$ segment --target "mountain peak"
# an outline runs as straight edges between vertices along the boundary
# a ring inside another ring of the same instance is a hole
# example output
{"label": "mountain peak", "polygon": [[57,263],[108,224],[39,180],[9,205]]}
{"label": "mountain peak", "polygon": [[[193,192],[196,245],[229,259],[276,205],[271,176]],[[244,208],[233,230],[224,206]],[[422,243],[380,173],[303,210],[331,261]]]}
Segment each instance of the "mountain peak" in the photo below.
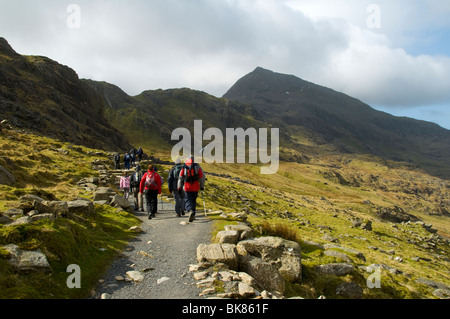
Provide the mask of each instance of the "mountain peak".
{"label": "mountain peak", "polygon": [[279,94],[283,95],[287,92],[300,90],[305,87],[313,85],[295,76],[278,73],[272,71],[258,66],[254,71],[241,78],[224,96],[224,98],[233,99],[239,98],[243,95],[248,95],[249,92],[253,92],[259,94],[268,95]]}
{"label": "mountain peak", "polygon": [[19,54],[13,49],[5,38],[1,37],[0,38],[0,53],[9,55],[10,56],[14,56]]}

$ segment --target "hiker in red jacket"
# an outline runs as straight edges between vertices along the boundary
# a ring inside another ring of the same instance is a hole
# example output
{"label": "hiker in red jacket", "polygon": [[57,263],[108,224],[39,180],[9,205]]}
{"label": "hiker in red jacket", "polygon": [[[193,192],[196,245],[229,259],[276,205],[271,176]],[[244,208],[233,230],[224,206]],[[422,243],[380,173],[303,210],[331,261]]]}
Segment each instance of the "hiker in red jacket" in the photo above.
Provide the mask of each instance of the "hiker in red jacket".
{"label": "hiker in red jacket", "polygon": [[180,177],[178,181],[178,191],[184,190],[186,195],[185,200],[185,208],[189,215],[189,222],[191,222],[195,219],[196,211],[196,201],[198,196],[198,192],[204,188],[205,176],[199,164],[194,162],[194,158],[195,157],[191,156],[186,160],[184,168],[180,171]]}
{"label": "hiker in red jacket", "polygon": [[162,183],[161,178],[159,174],[155,172],[153,165],[149,165],[148,170],[143,176],[141,180],[140,187],[140,193],[145,195],[146,202],[147,206],[147,211],[149,215],[148,218],[150,219],[156,215],[158,206],[157,199],[159,194],[161,194],[161,187]]}

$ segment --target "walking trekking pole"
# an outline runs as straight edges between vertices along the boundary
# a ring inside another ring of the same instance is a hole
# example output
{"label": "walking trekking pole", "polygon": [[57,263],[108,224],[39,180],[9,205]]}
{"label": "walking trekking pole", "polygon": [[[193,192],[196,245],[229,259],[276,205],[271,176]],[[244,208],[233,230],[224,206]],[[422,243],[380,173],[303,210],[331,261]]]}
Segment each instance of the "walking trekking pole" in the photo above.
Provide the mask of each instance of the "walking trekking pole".
{"label": "walking trekking pole", "polygon": [[204,197],[204,193],[205,192],[201,191],[203,203],[204,208],[205,218],[207,218],[206,206],[205,203]]}

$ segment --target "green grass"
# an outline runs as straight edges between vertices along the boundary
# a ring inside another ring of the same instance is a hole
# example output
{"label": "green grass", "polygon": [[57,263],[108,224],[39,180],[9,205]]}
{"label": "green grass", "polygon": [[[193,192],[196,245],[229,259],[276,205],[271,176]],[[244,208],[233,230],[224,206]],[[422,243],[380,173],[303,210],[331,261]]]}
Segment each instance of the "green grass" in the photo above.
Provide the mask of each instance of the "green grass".
{"label": "green grass", "polygon": [[[355,161],[339,160],[340,168],[333,166],[333,158],[305,164],[282,163],[278,174],[267,176],[259,175],[258,167],[247,165],[202,165],[206,171],[238,177],[244,180],[251,180],[256,186],[238,182],[227,178],[208,176],[206,191],[208,209],[228,211],[247,211],[251,223],[259,236],[277,236],[300,243],[302,248],[303,284],[288,284],[286,296],[301,296],[307,298],[318,298],[321,294],[333,299],[342,297],[335,294],[336,287],[344,282],[357,282],[364,290],[364,299],[409,299],[436,298],[431,294],[434,289],[415,283],[417,278],[426,278],[450,285],[450,276],[445,269],[449,269],[449,262],[440,256],[448,256],[450,252],[448,243],[441,243],[432,250],[426,250],[413,242],[420,238],[426,238],[431,235],[422,226],[411,223],[394,225],[376,218],[373,207],[363,202],[369,200],[375,205],[386,207],[398,206],[434,225],[443,236],[449,232],[449,218],[444,216],[432,216],[425,213],[423,209],[432,206],[437,198],[448,198],[448,183],[419,172],[413,172],[401,166],[391,167],[363,155]],[[314,270],[317,265],[344,261],[338,258],[326,256],[323,251],[304,243],[311,240],[323,245],[329,243],[322,238],[325,233],[339,239],[340,245],[361,252],[366,258],[365,262],[354,255],[344,251],[355,265],[355,272],[344,277],[318,276]],[[370,274],[359,268],[371,264],[386,264],[403,272],[396,275],[382,269],[382,289],[368,289],[366,281]],[[360,186],[343,185],[337,180],[326,179],[321,172],[331,168],[337,170],[346,180],[355,175],[361,177]],[[351,220],[356,217],[372,221],[373,231],[353,227]],[[410,259],[416,256],[429,258],[432,262],[417,262]],[[227,221],[220,220],[215,233],[223,228]],[[377,176],[381,183],[373,185],[370,175]],[[402,263],[392,259],[397,256],[403,257]],[[422,194],[418,197],[411,189],[416,190]],[[395,255],[384,253],[394,249]],[[434,190],[427,193],[425,186]],[[377,251],[373,250],[371,246],[379,247]]]}
{"label": "green grass", "polygon": [[[118,212],[110,206],[96,206],[94,217],[87,219],[87,223],[82,224],[66,219],[59,219],[54,222],[45,220],[31,224],[0,228],[0,245],[5,245],[13,243],[26,250],[33,250],[40,248],[46,255],[52,269],[52,274],[31,273],[26,275],[15,273],[7,262],[7,258],[0,258],[0,299],[67,299],[86,298],[112,260],[135,235],[126,229],[140,223],[138,219],[126,212]],[[67,273],[67,267],[73,264],[79,265],[81,270],[81,289],[68,289],[66,282],[71,273]]]}
{"label": "green grass", "polygon": [[[6,251],[0,248],[0,299],[64,299],[87,298],[113,259],[136,234],[127,230],[141,221],[126,211],[118,212],[113,207],[96,205],[94,216],[83,216],[87,222],[78,222],[62,218],[55,221],[45,220],[23,225],[11,226],[0,226],[0,246],[15,244],[20,248],[28,250],[41,249],[47,257],[52,269],[52,274],[41,274],[37,273],[21,274],[14,272],[7,261],[8,255]],[[73,200],[78,197],[91,198],[93,194],[77,187],[75,183],[84,177],[98,176],[98,172],[93,170],[90,164],[95,159],[109,160],[106,153],[82,147],[75,146],[45,137],[13,131],[0,134],[0,164],[13,173],[17,181],[13,186],[0,185],[0,213],[19,206],[19,197],[28,194],[33,194],[48,200]],[[68,276],[67,267],[73,263],[81,267],[81,289],[69,289],[66,283]],[[68,151],[63,153],[61,149]]]}
{"label": "green grass", "polygon": [[[388,162],[369,156],[331,156],[313,157],[304,163],[281,162],[279,174],[261,175],[258,165],[239,164],[201,164],[207,173],[225,174],[245,180],[250,180],[254,185],[238,182],[232,179],[209,175],[204,194],[207,209],[228,213],[246,211],[257,236],[278,236],[298,242],[302,248],[303,283],[287,284],[287,296],[340,298],[335,293],[335,288],[343,282],[352,281],[364,288],[364,299],[433,298],[432,289],[414,282],[418,278],[426,278],[450,285],[449,261],[442,257],[450,255],[449,242],[437,244],[432,250],[422,248],[420,238],[429,238],[430,234],[422,226],[411,223],[395,225],[379,220],[376,215],[376,207],[390,207],[397,206],[431,224],[444,236],[450,234],[450,220],[447,216],[432,214],[438,206],[448,210],[449,183],[397,163]],[[96,206],[96,216],[89,219],[85,225],[66,220],[59,220],[55,223],[43,221],[29,226],[0,227],[0,246],[12,242],[27,248],[39,248],[46,253],[54,271],[52,275],[19,275],[12,272],[5,260],[7,254],[0,249],[0,298],[84,298],[115,255],[131,237],[127,229],[138,222],[128,213],[117,213],[108,206]],[[20,197],[25,194],[34,194],[47,199],[70,200],[77,197],[90,197],[88,193],[75,187],[76,181],[83,177],[99,175],[90,166],[90,162],[96,159],[108,160],[107,155],[84,148],[74,150],[67,144],[50,139],[21,133],[11,133],[0,140],[0,164],[12,172],[18,180],[15,186],[0,186],[0,212],[16,206]],[[326,256],[323,251],[306,243],[311,240],[323,245],[329,243],[322,238],[326,233],[338,239],[342,246],[359,251],[365,256],[366,262],[343,250],[355,264],[355,272],[342,278],[317,275],[313,268],[320,264],[343,261],[337,258]],[[365,283],[370,274],[359,268],[372,264],[385,264],[400,270],[402,274],[395,275],[382,270],[382,289],[368,289]],[[82,290],[70,290],[65,286],[67,265],[80,264],[82,271]],[[356,217],[372,221],[373,231],[368,231],[353,227],[351,220]],[[228,224],[237,222],[214,216],[215,226],[211,234],[211,239]],[[169,166],[160,165],[158,169],[166,179]],[[429,259],[431,261],[412,261],[415,256]],[[62,148],[70,152],[66,155],[56,150]],[[403,257],[402,263],[392,259],[397,256]],[[385,253],[394,249],[395,255]],[[197,204],[204,205],[200,197]]]}

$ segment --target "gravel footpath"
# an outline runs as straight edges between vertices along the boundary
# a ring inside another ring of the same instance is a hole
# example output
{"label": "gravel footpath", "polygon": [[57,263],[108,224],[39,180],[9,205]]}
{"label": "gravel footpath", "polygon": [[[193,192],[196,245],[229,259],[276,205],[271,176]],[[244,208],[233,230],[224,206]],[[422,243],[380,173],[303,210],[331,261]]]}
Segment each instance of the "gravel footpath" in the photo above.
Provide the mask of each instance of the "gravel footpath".
{"label": "gravel footpath", "polygon": [[[181,222],[188,222],[188,216],[177,217],[174,210],[174,203],[164,201],[162,210],[160,204],[155,218],[149,220],[147,213],[134,211],[135,215],[144,222],[140,225],[144,232],[130,242],[121,255],[112,264],[103,278],[104,282],[99,284],[92,298],[99,299],[103,293],[109,294],[112,299],[204,299],[198,295],[202,291],[196,286],[193,273],[189,272],[189,265],[197,263],[196,254],[198,244],[210,242],[212,221],[206,219],[201,209],[193,222],[182,226]],[[126,278],[127,271],[139,271],[145,276],[142,282],[116,280],[117,275]]]}

